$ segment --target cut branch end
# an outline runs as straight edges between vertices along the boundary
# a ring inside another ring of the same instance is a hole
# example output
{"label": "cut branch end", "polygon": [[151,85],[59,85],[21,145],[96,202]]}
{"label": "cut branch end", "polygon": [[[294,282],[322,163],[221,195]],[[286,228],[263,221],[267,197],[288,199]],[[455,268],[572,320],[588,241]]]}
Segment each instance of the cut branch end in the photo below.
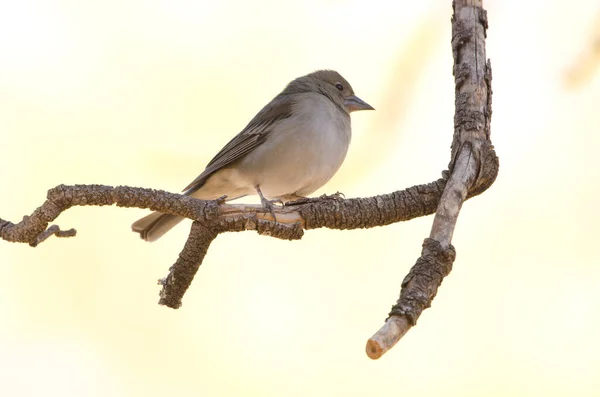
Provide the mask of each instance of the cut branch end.
{"label": "cut branch end", "polygon": [[382,355],[393,347],[406,333],[412,326],[412,324],[406,316],[398,316],[394,315],[389,317],[385,323],[368,341],[366,347],[366,352],[369,358],[374,360],[379,359]]}

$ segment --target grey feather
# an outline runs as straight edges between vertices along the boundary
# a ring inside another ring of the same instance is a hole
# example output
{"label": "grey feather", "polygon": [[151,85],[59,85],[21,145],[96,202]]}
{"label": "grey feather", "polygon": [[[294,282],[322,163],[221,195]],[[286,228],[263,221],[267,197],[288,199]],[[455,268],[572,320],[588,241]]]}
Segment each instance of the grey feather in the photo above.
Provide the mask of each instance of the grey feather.
{"label": "grey feather", "polygon": [[193,181],[183,189],[186,195],[190,195],[202,187],[208,178],[217,171],[229,165],[242,158],[264,142],[269,134],[279,122],[291,116],[293,97],[292,95],[281,94],[276,97],[259,112],[248,124],[244,129],[223,147],[207,165],[205,170]]}
{"label": "grey feather", "polygon": [[154,212],[149,215],[142,218],[132,224],[132,231],[139,233],[141,238],[147,241],[151,242],[156,240],[162,236],[185,218],[174,215],[157,212]]}

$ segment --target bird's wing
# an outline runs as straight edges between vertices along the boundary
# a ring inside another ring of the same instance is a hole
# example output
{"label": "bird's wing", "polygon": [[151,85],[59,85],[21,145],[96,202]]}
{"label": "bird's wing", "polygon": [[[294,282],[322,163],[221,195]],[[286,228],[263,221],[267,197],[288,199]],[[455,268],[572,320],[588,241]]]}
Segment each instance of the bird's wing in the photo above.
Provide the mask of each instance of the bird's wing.
{"label": "bird's wing", "polygon": [[291,116],[291,110],[293,102],[292,96],[288,95],[278,95],[260,111],[256,115],[243,130],[224,146],[208,164],[203,172],[183,190],[186,195],[190,195],[202,187],[206,181],[212,174],[226,166],[240,159],[263,143],[269,134],[277,124]]}

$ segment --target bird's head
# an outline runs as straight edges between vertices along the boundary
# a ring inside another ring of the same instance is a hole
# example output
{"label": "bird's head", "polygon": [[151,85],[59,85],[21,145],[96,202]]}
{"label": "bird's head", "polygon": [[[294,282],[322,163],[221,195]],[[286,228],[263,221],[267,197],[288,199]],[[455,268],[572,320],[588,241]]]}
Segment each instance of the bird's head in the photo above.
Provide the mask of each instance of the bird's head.
{"label": "bird's head", "polygon": [[317,92],[327,97],[348,113],[361,110],[374,110],[374,108],[356,96],[349,82],[337,72],[332,70],[319,70],[296,79],[291,82],[283,92],[295,93],[302,92]]}

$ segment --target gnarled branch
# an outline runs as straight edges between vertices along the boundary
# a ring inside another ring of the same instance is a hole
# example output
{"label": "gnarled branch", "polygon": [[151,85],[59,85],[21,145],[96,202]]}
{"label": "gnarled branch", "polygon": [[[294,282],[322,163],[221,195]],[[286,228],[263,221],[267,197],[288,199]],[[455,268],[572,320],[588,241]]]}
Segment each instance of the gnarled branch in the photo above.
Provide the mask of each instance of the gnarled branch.
{"label": "gnarled branch", "polygon": [[487,23],[487,13],[482,7],[482,0],[455,0],[453,4],[454,14],[452,20],[452,49],[454,58],[455,94],[455,124],[450,167],[451,173],[438,206],[429,238],[425,240],[421,256],[404,280],[400,296],[384,326],[367,341],[366,351],[370,358],[376,359],[396,344],[401,337],[414,325],[424,309],[429,307],[444,277],[450,272],[456,254],[454,247],[450,243],[462,204],[470,194],[479,194],[495,181],[498,170],[498,160],[494,152],[490,137],[491,107],[491,63],[486,61],[485,42]]}

